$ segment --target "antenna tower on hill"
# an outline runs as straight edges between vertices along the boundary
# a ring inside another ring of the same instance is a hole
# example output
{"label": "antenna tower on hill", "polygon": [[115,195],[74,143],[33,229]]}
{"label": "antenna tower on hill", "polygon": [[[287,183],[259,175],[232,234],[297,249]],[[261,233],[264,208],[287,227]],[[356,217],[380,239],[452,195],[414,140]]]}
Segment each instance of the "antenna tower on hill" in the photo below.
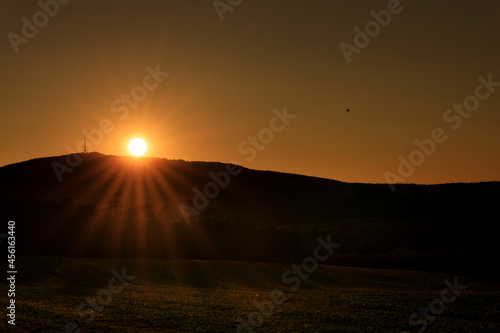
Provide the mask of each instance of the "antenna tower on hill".
{"label": "antenna tower on hill", "polygon": [[83,152],[84,154],[88,154],[87,148],[86,145],[86,138],[84,134],[84,143]]}

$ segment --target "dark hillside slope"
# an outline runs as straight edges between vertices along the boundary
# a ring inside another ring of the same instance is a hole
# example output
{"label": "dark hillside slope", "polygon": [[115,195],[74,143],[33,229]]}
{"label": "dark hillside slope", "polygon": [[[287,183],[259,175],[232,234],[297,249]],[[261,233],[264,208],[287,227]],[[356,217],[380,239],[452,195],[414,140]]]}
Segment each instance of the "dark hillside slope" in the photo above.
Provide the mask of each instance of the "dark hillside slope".
{"label": "dark hillside slope", "polygon": [[[346,265],[436,270],[450,270],[486,274],[492,269],[491,262],[498,262],[499,250],[496,239],[500,230],[500,182],[429,185],[401,184],[392,192],[387,184],[359,184],[284,173],[243,169],[238,175],[229,176],[228,170],[233,171],[238,167],[221,163],[110,156],[93,153],[82,156],[82,162],[59,181],[52,167],[54,163],[66,163],[67,156],[43,158],[10,165],[0,168],[0,217],[2,221],[16,220],[18,254],[87,257],[148,257],[274,261],[303,260],[317,247],[316,238],[330,235],[335,242],[343,244],[327,262]],[[179,205],[191,214],[182,215]],[[0,232],[7,232],[5,222]]]}
{"label": "dark hillside slope", "polygon": [[[351,183],[291,174],[243,169],[241,173],[230,178],[230,183],[213,198],[206,198],[210,206],[232,213],[249,217],[257,223],[270,224],[320,223],[349,218],[439,218],[450,220],[499,216],[500,182],[466,184],[462,183],[434,185],[421,185],[407,184],[397,185],[394,194],[386,184],[371,184]],[[121,190],[123,204],[133,206],[147,203],[155,207],[167,204],[176,208],[181,201],[192,208],[196,189],[203,193],[206,185],[215,181],[210,177],[209,172],[218,173],[226,169],[226,164],[209,162],[191,162],[153,158],[137,158],[112,156],[94,153],[84,156],[82,163],[71,172],[63,174],[63,181],[59,182],[52,166],[53,162],[65,163],[66,156],[37,159],[6,166],[0,168],[0,198],[7,200],[35,197],[49,200],[70,198],[74,204],[90,204],[103,208],[111,195]]]}

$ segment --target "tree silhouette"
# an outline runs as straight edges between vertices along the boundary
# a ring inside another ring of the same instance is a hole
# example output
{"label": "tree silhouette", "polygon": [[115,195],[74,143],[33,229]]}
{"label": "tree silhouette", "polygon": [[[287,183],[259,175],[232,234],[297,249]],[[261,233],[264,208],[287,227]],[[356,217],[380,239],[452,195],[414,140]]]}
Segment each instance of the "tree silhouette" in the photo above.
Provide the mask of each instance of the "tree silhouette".
{"label": "tree silhouette", "polygon": [[118,210],[121,206],[122,191],[118,191],[114,193],[113,193],[108,201],[106,210],[109,214],[110,212],[116,215],[118,211]]}

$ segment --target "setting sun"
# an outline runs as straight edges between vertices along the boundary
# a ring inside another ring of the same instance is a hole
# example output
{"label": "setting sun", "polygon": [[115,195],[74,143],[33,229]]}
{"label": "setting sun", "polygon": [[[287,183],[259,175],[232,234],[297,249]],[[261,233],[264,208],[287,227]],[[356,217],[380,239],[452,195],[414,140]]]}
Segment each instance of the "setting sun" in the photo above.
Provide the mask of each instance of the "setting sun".
{"label": "setting sun", "polygon": [[128,148],[131,154],[135,156],[140,156],[144,154],[147,149],[147,145],[146,145],[145,141],[139,138],[133,138],[129,143]]}

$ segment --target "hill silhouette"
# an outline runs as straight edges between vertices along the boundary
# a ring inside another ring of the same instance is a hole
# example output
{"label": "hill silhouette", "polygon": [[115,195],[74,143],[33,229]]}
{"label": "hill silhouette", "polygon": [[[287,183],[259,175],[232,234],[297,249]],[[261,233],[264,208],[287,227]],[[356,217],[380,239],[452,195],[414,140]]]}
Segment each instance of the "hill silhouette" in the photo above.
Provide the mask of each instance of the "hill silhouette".
{"label": "hill silhouette", "polygon": [[[330,234],[342,245],[332,262],[349,265],[418,268],[438,270],[454,269],[483,270],[482,263],[497,258],[494,236],[498,231],[500,182],[464,183],[429,185],[399,184],[394,192],[385,184],[346,183],[341,181],[268,171],[258,171],[222,163],[114,156],[93,153],[41,158],[0,167],[0,198],[1,216],[4,221],[17,220],[22,254],[111,257],[120,256],[133,256],[272,261],[297,260],[311,252],[315,237]],[[75,161],[80,156],[82,161],[69,166],[67,161]]]}
{"label": "hill silhouette", "polygon": [[[399,184],[393,194],[386,184],[347,183],[333,180],[267,171],[260,171],[242,168],[241,174],[231,176],[228,186],[221,189],[215,198],[207,198],[210,206],[250,217],[260,224],[326,223],[336,219],[363,218],[414,218],[431,217],[456,218],[499,215],[496,207],[499,197],[500,182],[490,182],[467,184],[462,183],[431,185]],[[66,164],[67,155],[37,159],[10,165],[0,168],[0,198],[5,200],[35,197],[50,200],[69,198],[76,204],[91,204],[102,208],[113,193],[122,192],[123,205],[149,204],[153,206],[168,204],[176,207],[180,202],[192,207],[196,188],[203,194],[205,185],[215,182],[209,172],[218,173],[226,170],[226,164],[211,162],[190,162],[157,158],[140,158],[102,155],[98,153],[82,155],[83,161],[69,173],[64,174],[60,183],[52,166],[54,162]]]}

